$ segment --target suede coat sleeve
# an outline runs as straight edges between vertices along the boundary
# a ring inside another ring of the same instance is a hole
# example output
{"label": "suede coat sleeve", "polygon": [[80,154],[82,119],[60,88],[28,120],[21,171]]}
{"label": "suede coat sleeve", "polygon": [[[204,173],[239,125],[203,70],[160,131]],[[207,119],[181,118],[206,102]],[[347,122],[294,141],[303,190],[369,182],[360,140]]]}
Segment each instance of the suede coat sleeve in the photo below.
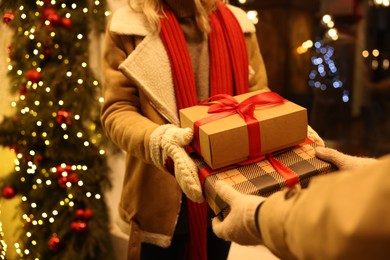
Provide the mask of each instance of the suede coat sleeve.
{"label": "suede coat sleeve", "polygon": [[273,252],[282,259],[390,259],[390,202],[390,155],[380,159],[378,163],[352,172],[339,172],[325,176],[314,178],[307,189],[284,190],[270,196],[261,207],[258,220],[264,243]]}
{"label": "suede coat sleeve", "polygon": [[128,79],[118,68],[121,63],[126,59],[130,50],[135,48],[135,37],[128,36],[126,42],[123,42],[124,37],[121,37],[117,34],[107,32],[105,40],[105,48],[103,60],[103,67],[105,75],[103,94],[105,100],[101,112],[102,121],[106,132],[114,143],[127,152],[145,161],[151,162],[148,144],[150,135],[163,121],[157,114],[152,120],[143,115],[144,111],[141,111],[142,105],[139,91],[135,83]]}

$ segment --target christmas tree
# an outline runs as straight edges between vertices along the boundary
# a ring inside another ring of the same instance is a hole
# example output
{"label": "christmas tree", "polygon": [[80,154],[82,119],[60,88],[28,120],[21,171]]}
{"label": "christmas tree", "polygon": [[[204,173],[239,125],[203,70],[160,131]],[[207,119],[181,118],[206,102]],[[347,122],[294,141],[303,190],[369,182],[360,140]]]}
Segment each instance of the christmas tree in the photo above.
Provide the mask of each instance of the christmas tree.
{"label": "christmas tree", "polygon": [[321,27],[314,43],[310,40],[305,42],[299,47],[298,51],[304,51],[305,49],[312,48],[313,54],[311,61],[314,68],[310,71],[308,85],[318,91],[334,91],[333,95],[345,103],[350,101],[350,94],[348,90],[344,88],[344,84],[337,66],[334,55],[336,50],[333,46],[334,41],[338,40],[338,33],[336,28],[334,28],[334,22],[330,15],[323,15],[321,23]]}
{"label": "christmas tree", "polygon": [[13,172],[0,181],[3,199],[20,199],[20,217],[23,224],[15,250],[21,259],[107,259],[112,256],[112,248],[108,229],[109,219],[108,209],[105,203],[104,192],[110,186],[104,140],[99,121],[99,98],[100,90],[99,81],[94,74],[89,63],[89,40],[92,32],[100,33],[104,30],[107,13],[105,1],[87,0],[72,1],[62,0],[2,0],[0,4],[3,20],[13,35],[8,51],[8,65],[10,84],[10,90],[17,96],[12,104],[14,114],[5,118],[0,125],[0,145],[15,150],[15,167]]}

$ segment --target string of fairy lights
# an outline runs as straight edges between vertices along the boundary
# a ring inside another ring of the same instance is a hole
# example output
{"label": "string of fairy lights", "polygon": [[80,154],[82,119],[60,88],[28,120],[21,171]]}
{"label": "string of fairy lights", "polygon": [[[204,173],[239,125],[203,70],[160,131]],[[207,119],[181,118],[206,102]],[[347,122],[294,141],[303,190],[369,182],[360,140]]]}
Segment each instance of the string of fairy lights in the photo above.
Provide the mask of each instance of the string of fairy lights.
{"label": "string of fairy lights", "polygon": [[[334,49],[330,44],[326,44],[322,39],[314,42],[311,39],[304,42],[295,50],[299,54],[305,54],[309,49],[314,49],[314,54],[311,60],[312,64],[317,68],[311,71],[309,75],[309,79],[308,83],[310,87],[319,88],[317,89],[325,90],[329,87],[338,88],[342,88],[343,84],[338,75],[338,69],[333,59]],[[381,50],[374,48],[371,50],[365,49],[361,51],[361,55],[366,62],[373,71],[380,69],[387,72],[390,68],[390,62],[388,57],[381,57]],[[331,16],[326,13],[322,18],[321,23],[327,29],[324,35],[326,40],[334,41],[338,40],[339,36],[333,20]],[[369,7],[380,8],[389,8],[390,4],[389,0],[368,0]],[[344,90],[341,97],[343,102],[346,103],[350,101],[350,94],[348,90]],[[322,79],[329,76],[334,78],[332,78],[331,84],[325,84]]]}
{"label": "string of fairy lights", "polygon": [[[37,151],[31,149],[26,155],[15,150],[16,156],[14,160],[15,171],[37,176],[31,186],[34,191],[55,184],[67,190],[67,194],[63,198],[59,199],[57,207],[48,211],[43,211],[41,215],[23,214],[22,218],[25,223],[37,226],[49,225],[55,223],[57,217],[66,207],[73,208],[75,196],[70,188],[75,185],[81,188],[85,183],[77,177],[87,173],[89,169],[86,165],[69,165],[65,163],[47,169],[39,167],[36,160],[40,156]],[[82,131],[78,131],[75,137],[67,131],[70,124],[74,121],[83,121],[82,115],[69,113],[66,108],[68,104],[63,100],[35,100],[32,106],[28,106],[26,101],[27,97],[26,91],[22,91],[11,104],[11,108],[20,109],[20,115],[27,115],[36,119],[35,123],[38,129],[53,129],[58,122],[63,130],[62,136],[63,140],[78,139],[81,145],[86,147],[92,144],[98,144],[102,137],[99,132],[89,140],[85,137],[89,136]],[[32,52],[24,55],[26,65],[31,65],[32,69],[27,72],[27,83],[23,87],[27,90],[44,89],[49,98],[53,88],[42,80],[41,74],[44,70],[39,63],[47,57],[47,51],[44,47],[44,43],[38,40],[36,36],[38,28],[33,24],[29,29],[20,28],[16,29],[36,45]],[[72,15],[69,11],[61,18],[53,14],[46,15],[44,23],[47,26],[63,26],[69,30],[72,26]],[[21,130],[21,135],[32,139],[39,137],[43,139],[43,143],[47,147],[51,146],[50,136],[47,131],[33,131],[29,133],[25,130]],[[80,7],[76,1],[70,5],[56,0],[51,0],[50,5],[67,10],[75,10]],[[57,54],[56,58],[65,64],[73,62],[61,52],[61,45],[57,43],[53,46]],[[31,252],[20,243],[14,243],[15,249],[20,258],[28,257]],[[3,232],[0,222],[0,259],[6,259],[6,253],[7,245],[2,236]],[[53,109],[52,120],[42,118],[38,111],[43,106]],[[20,15],[21,20],[29,19],[29,11],[22,4],[14,15]],[[39,203],[26,196],[22,196],[21,201],[28,204],[33,209],[40,207]],[[93,2],[95,7],[90,10],[86,7],[82,7],[82,11],[85,15],[89,12],[97,13],[100,3],[98,0]],[[78,83],[72,88],[76,94],[85,83],[82,77],[74,79]],[[101,194],[85,191],[84,197],[98,200],[102,198]],[[82,40],[89,36],[79,33],[74,44],[76,48],[83,44]],[[73,80],[73,77],[79,77],[69,70],[57,72],[64,73],[64,79]],[[32,238],[33,234],[28,231],[24,234],[32,246],[37,246],[38,242]],[[81,231],[86,226],[80,223],[72,224],[72,230]],[[9,56],[7,60],[9,72],[16,70],[12,64],[12,60]],[[49,35],[55,43],[56,33],[53,29]],[[45,1],[35,1],[37,7],[45,6]],[[26,73],[21,69],[17,69],[16,74],[21,77]],[[90,123],[89,129],[92,133],[96,128],[96,124]],[[87,61],[82,61],[80,65],[84,69],[89,66]],[[99,84],[98,80],[93,80],[92,84],[97,88]],[[33,14],[37,17],[45,15],[37,11]],[[99,154],[104,155],[106,150],[100,149]],[[110,16],[110,11],[105,11],[104,16]],[[27,178],[21,177],[20,182],[25,182]],[[49,242],[55,243],[56,239]],[[104,101],[100,97],[99,102]],[[54,239],[57,235],[53,234]]]}
{"label": "string of fairy lights", "polygon": [[[338,70],[336,64],[333,59],[334,52],[334,48],[322,40],[315,41],[307,40],[300,45],[296,50],[297,54],[303,54],[307,52],[311,49],[314,49],[315,55],[311,58],[311,62],[316,68],[311,71],[309,75],[309,79],[308,83],[310,87],[319,88],[317,89],[325,90],[329,87],[338,88],[342,88],[343,84],[338,75]],[[325,38],[331,41],[336,41],[339,37],[337,28],[335,28],[335,24],[331,16],[326,14],[321,18],[321,23],[326,29],[324,34]],[[259,13],[255,10],[247,10],[247,18],[252,21],[253,25],[259,23]],[[344,90],[342,94],[342,101],[346,103],[350,100],[349,96],[350,94],[348,90]],[[331,76],[332,80],[330,84],[326,82],[320,79]],[[246,0],[238,0],[238,3],[244,5],[249,2]],[[383,0],[376,0],[377,4],[380,1],[384,4]]]}
{"label": "string of fairy lights", "polygon": [[[314,50],[311,58],[311,62],[314,67],[309,74],[308,85],[313,88],[319,89],[323,91],[327,90],[327,88],[331,87],[335,89],[339,89],[343,87],[343,83],[338,73],[338,69],[333,58],[334,54],[334,48],[327,42],[331,41],[335,41],[339,39],[338,31],[332,17],[328,14],[322,15],[321,23],[325,30],[323,38],[315,41],[309,40],[302,43],[295,51],[299,54],[303,54],[307,52],[311,49]],[[349,91],[345,89],[342,92],[341,100],[345,103],[350,102],[350,95]]]}

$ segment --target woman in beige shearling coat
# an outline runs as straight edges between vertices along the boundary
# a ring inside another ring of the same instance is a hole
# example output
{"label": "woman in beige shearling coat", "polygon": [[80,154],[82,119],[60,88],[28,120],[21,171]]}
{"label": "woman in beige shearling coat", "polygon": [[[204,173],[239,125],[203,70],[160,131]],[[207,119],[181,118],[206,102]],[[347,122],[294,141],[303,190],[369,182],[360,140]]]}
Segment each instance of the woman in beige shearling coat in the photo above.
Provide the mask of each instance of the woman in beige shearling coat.
{"label": "woman in beige shearling coat", "polygon": [[[196,182],[193,189],[186,187],[186,182],[179,187],[177,178],[162,170],[151,148],[151,140],[160,130],[162,125],[180,126],[169,59],[159,36],[144,14],[126,6],[114,13],[105,37],[105,49],[103,59],[104,79],[104,101],[101,112],[103,126],[110,139],[127,152],[126,169],[119,209],[121,229],[130,235],[128,259],[137,259],[140,254],[141,241],[165,248],[170,246],[174,232],[178,232],[185,221],[178,220],[181,210],[183,192],[196,200],[200,200]],[[173,10],[178,17],[186,37],[192,62],[198,95],[198,101],[208,97],[208,62],[207,39],[201,30],[196,29],[194,2],[201,2],[196,0],[169,0],[165,1]],[[229,6],[243,30],[249,58],[249,91],[263,89],[267,90],[267,80],[264,65],[257,41],[254,26],[246,17],[245,12],[233,6]],[[214,0],[202,1],[202,3],[214,3]]]}

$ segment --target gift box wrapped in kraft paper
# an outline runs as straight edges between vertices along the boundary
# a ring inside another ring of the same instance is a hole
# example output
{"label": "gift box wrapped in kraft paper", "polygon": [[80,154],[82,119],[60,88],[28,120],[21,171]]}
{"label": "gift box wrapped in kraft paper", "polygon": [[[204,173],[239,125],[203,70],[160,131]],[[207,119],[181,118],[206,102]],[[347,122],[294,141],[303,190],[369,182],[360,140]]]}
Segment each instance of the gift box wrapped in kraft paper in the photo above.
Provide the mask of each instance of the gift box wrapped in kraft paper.
{"label": "gift box wrapped in kraft paper", "polygon": [[298,144],[304,141],[307,135],[307,109],[283,98],[274,92],[263,92],[257,91],[240,95],[235,96],[221,95],[216,95],[202,102],[198,105],[180,110],[180,117],[181,127],[191,127],[194,131],[194,147],[196,151],[212,169],[216,169],[251,159]]}
{"label": "gift box wrapped in kraft paper", "polygon": [[217,181],[222,181],[230,185],[241,193],[255,195],[268,196],[275,192],[280,190],[285,187],[290,187],[298,183],[304,188],[308,185],[310,179],[314,176],[325,174],[335,171],[337,168],[333,165],[320,159],[315,156],[315,150],[316,144],[307,139],[305,142],[285,151],[281,151],[273,155],[265,156],[262,160],[244,165],[237,165],[218,170],[212,170],[201,159],[195,159],[198,165],[199,171],[199,175],[203,188],[205,197],[208,204],[215,214],[222,218],[228,214],[229,210],[228,205],[215,193],[215,185]]}

